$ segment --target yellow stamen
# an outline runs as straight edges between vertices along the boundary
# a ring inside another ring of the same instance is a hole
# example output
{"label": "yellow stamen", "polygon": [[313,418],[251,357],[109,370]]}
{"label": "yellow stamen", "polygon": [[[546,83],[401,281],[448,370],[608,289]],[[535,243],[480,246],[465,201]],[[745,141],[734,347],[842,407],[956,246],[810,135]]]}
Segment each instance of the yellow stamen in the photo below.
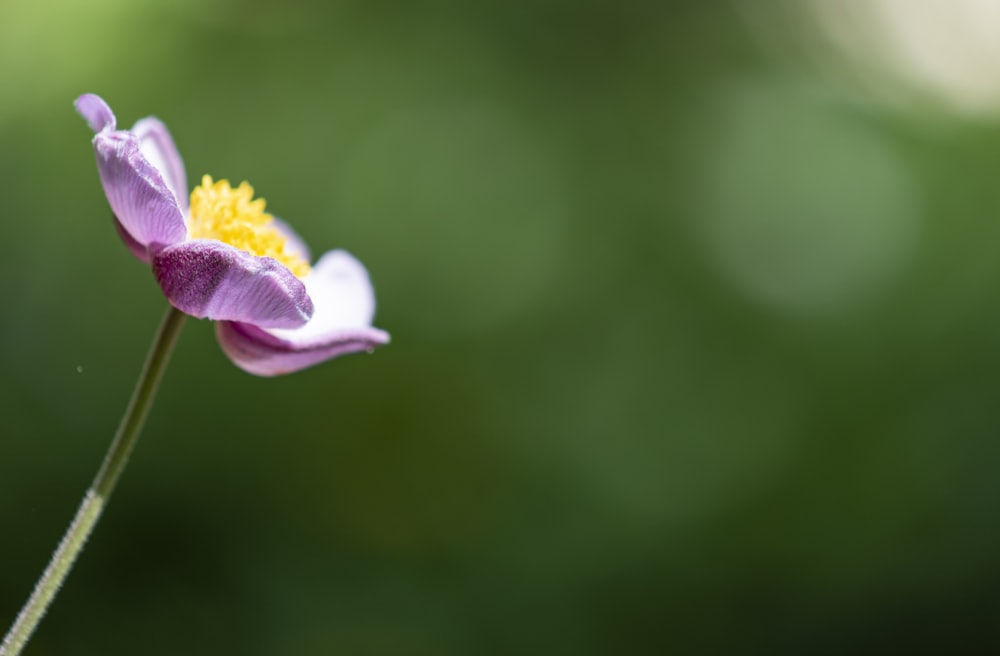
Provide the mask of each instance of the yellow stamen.
{"label": "yellow stamen", "polygon": [[282,263],[295,275],[301,278],[310,273],[310,265],[302,257],[288,249],[286,237],[275,227],[273,217],[264,211],[266,204],[264,198],[253,199],[253,189],[245,180],[234,190],[226,179],[215,183],[210,176],[204,175],[201,184],[192,191],[190,199],[190,213],[189,234],[191,239],[216,239],[257,256],[271,257]]}

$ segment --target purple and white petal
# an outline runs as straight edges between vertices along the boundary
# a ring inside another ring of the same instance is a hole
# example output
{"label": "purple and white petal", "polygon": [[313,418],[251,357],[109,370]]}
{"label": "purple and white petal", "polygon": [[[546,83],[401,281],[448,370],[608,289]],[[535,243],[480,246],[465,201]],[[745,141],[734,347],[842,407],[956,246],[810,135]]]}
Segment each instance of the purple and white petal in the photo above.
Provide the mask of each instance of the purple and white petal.
{"label": "purple and white petal", "polygon": [[271,258],[255,256],[218,240],[191,240],[153,252],[152,268],[155,276],[168,300],[178,309],[194,317],[225,321],[239,321],[266,328],[292,328],[305,325],[313,314],[313,303],[303,283],[282,264]]}
{"label": "purple and white petal", "polygon": [[173,193],[158,170],[151,165],[142,154],[138,137],[126,131],[102,131],[94,137],[94,147],[98,168],[107,199],[117,219],[133,239],[144,247],[157,246],[167,246],[184,240],[188,234],[183,213]]}
{"label": "purple and white petal", "polygon": [[383,331],[371,327],[337,332],[327,335],[325,341],[306,348],[293,346],[276,338],[268,332],[250,325],[236,322],[217,322],[216,335],[222,349],[234,364],[248,373],[260,376],[275,376],[295,372],[343,355],[370,350],[389,342],[389,335]]}
{"label": "purple and white petal", "polygon": [[116,126],[116,120],[112,111],[106,102],[99,96],[92,94],[84,94],[77,98],[74,104],[77,110],[85,119],[91,128],[95,133],[107,130],[113,131]]}
{"label": "purple and white petal", "polygon": [[388,333],[371,326],[375,308],[374,293],[366,271],[360,262],[344,251],[332,251],[323,256],[304,282],[316,309],[312,319],[302,327],[295,329],[264,329],[239,323],[221,323],[217,325],[217,334],[221,347],[235,364],[248,372],[264,376],[272,376],[296,371],[344,354],[370,350],[390,342]]}
{"label": "purple and white petal", "polygon": [[329,251],[321,257],[304,281],[307,290],[315,305],[315,312],[308,324],[294,330],[269,330],[276,338],[286,341],[294,346],[307,348],[314,344],[323,342],[327,335],[347,329],[370,327],[375,313],[375,296],[368,274],[362,263],[344,250]]}
{"label": "purple and white petal", "polygon": [[186,213],[188,208],[189,198],[185,168],[175,144],[169,132],[163,123],[154,117],[148,117],[138,121],[131,130],[139,139],[141,153],[149,163],[161,173],[164,181],[173,193],[179,207]]}

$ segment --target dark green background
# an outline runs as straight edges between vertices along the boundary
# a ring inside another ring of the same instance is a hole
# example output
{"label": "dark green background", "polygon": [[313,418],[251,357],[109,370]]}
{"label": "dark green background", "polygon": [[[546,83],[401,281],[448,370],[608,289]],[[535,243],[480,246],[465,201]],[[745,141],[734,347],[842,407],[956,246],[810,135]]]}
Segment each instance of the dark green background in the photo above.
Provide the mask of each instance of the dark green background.
{"label": "dark green background", "polygon": [[816,74],[793,49],[765,47],[736,5],[722,2],[284,2],[221,0],[44,2],[0,4],[0,166],[4,235],[0,242],[0,617],[13,619],[87,486],[114,431],[165,303],[151,275],[119,242],[99,184],[85,123],[71,109],[79,93],[98,92],[113,105],[122,128],[151,113],[169,124],[194,183],[202,173],[252,183],[274,213],[294,224],[317,253],[342,246],[370,269],[391,346],[278,379],[254,379],[226,361],[207,322],[189,321],[138,449],[103,520],[28,654],[275,654],[312,655],[984,653],[1000,646],[1000,403],[1000,184],[1000,130],[992,121],[864,102],[851,88]]}

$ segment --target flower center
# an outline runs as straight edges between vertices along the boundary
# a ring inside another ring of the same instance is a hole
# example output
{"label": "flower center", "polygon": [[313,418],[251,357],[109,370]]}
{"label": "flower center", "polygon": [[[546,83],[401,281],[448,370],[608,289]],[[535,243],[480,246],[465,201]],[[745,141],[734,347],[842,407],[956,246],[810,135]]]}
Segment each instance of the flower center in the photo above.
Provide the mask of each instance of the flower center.
{"label": "flower center", "polygon": [[287,248],[287,237],[275,226],[273,217],[264,211],[266,203],[264,199],[253,199],[253,189],[245,180],[234,190],[227,180],[213,181],[210,176],[204,175],[201,184],[192,191],[190,199],[190,214],[189,231],[191,239],[215,239],[257,256],[270,257],[282,263],[297,277],[302,278],[310,272],[310,266],[303,257]]}

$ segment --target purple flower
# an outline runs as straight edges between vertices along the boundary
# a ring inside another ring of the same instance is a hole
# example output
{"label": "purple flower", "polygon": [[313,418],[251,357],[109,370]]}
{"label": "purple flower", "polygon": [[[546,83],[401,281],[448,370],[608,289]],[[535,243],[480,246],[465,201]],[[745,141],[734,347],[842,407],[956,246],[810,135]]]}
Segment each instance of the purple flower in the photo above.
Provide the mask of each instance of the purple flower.
{"label": "purple flower", "polygon": [[245,182],[233,189],[226,180],[215,182],[207,175],[188,197],[185,167],[165,125],[152,116],[138,121],[131,130],[117,130],[115,116],[103,99],[89,93],[76,99],[76,108],[96,133],[93,142],[102,185],[115,217],[119,234],[134,255],[150,266],[170,304],[189,315],[216,320],[216,333],[223,350],[236,365],[253,374],[271,376],[296,371],[340,355],[372,349],[389,341],[388,334],[371,326],[375,308],[374,293],[365,268],[356,258],[340,250],[325,253],[312,267],[306,245],[285,223],[264,212],[264,199],[253,199],[253,188]]}

